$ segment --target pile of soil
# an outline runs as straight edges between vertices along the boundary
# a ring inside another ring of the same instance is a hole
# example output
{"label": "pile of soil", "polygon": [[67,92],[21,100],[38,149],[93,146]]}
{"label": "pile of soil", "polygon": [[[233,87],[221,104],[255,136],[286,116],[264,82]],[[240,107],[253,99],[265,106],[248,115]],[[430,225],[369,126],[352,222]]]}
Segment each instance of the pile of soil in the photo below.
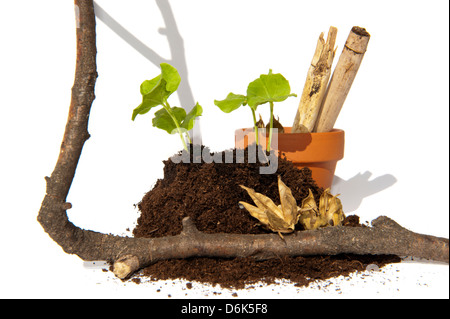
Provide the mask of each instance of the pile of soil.
{"label": "pile of soil", "polygon": [[[290,188],[298,204],[307,196],[310,188],[317,201],[324,190],[313,181],[309,168],[299,169],[282,156],[278,158],[278,168],[276,174],[260,174],[261,163],[249,163],[246,149],[244,163],[214,163],[205,163],[201,158],[193,159],[188,163],[175,163],[169,159],[164,162],[164,178],[157,181],[152,190],[147,193],[138,205],[141,214],[133,231],[134,237],[160,237],[179,234],[182,229],[182,219],[188,216],[193,219],[198,230],[208,233],[223,233],[256,234],[269,233],[247,211],[239,206],[239,200],[254,204],[247,193],[239,185],[247,186],[269,197],[278,205],[279,199],[277,175],[280,175],[284,183]],[[195,258],[160,261],[146,268],[142,273],[154,280],[182,278],[191,281],[196,281],[219,285],[225,287],[244,288],[246,284],[262,281],[272,283],[276,279],[288,279],[300,286],[308,285],[312,281],[319,279],[323,280],[341,275],[345,276],[355,271],[363,271],[368,264],[376,264],[381,267],[388,263],[399,262],[399,258],[395,256],[373,256],[340,255],[334,256],[283,257],[264,261],[257,261],[252,258],[221,259],[217,258]],[[347,217],[343,224],[347,227],[365,227],[359,223],[359,216],[353,215]],[[212,155],[220,155],[225,159],[225,152],[231,152],[236,160],[236,149],[214,154],[207,150]]]}

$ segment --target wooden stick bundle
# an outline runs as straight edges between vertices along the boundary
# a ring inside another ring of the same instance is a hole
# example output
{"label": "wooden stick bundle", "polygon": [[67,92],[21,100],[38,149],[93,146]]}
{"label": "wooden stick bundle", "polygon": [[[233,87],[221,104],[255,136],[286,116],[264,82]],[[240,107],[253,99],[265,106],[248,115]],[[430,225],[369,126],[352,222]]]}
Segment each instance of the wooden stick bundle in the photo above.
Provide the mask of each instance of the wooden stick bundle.
{"label": "wooden stick bundle", "polygon": [[349,35],[334,71],[323,102],[314,131],[317,132],[327,132],[332,130],[359,68],[367,48],[368,43],[371,35],[363,28],[357,27],[353,27]]}
{"label": "wooden stick bundle", "polygon": [[326,91],[331,72],[333,61],[335,54],[335,45],[337,32],[337,28],[333,27],[330,27],[326,43],[323,37],[323,32],[319,37],[314,55],[309,69],[296,115],[292,128],[292,133],[301,133],[312,132],[315,126]]}

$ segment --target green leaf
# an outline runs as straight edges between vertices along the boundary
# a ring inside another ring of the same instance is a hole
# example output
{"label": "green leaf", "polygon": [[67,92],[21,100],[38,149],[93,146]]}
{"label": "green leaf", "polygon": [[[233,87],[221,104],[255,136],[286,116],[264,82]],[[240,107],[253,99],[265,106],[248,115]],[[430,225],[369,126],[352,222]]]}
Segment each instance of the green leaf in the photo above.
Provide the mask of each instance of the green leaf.
{"label": "green leaf", "polygon": [[166,83],[166,87],[165,87],[168,93],[169,91],[169,95],[176,91],[181,81],[181,78],[176,68],[166,63],[161,63],[160,65],[162,72],[162,77],[163,79]]}
{"label": "green leaf", "polygon": [[142,103],[140,105],[133,110],[132,117],[133,122],[138,114],[143,114],[147,113],[150,109],[149,107],[144,107]]}
{"label": "green leaf", "polygon": [[171,114],[170,115],[166,108],[163,108],[156,112],[155,111],[155,116],[152,121],[153,126],[164,130],[170,134],[178,133],[177,126],[173,120],[177,121],[178,126],[186,117],[186,113],[184,109],[179,107],[173,107],[169,109]]}
{"label": "green leaf", "polygon": [[151,80],[146,80],[141,84],[140,89],[141,95],[145,95],[149,93],[160,83],[161,75],[158,75],[158,76],[154,78]]}
{"label": "green leaf", "polygon": [[220,108],[223,112],[228,113],[229,113],[237,109],[241,106],[246,104],[247,102],[247,97],[243,95],[237,95],[233,93],[229,93],[226,99],[220,101],[216,100],[215,99],[214,104]]}
{"label": "green leaf", "polygon": [[280,74],[273,74],[271,69],[268,75],[264,74],[254,81],[249,84],[247,89],[247,93],[248,105],[255,110],[257,106],[269,102],[280,102],[285,100],[291,96],[296,96],[296,94],[291,94],[289,82]]}
{"label": "green leaf", "polygon": [[191,130],[194,126],[195,120],[197,117],[202,115],[203,111],[202,107],[197,103],[196,104],[192,109],[185,117],[184,121],[181,123],[181,127],[187,130],[187,131]]}
{"label": "green leaf", "polygon": [[153,107],[164,104],[169,96],[176,91],[180,83],[181,79],[176,68],[166,63],[160,63],[161,70],[161,74],[151,80],[147,80],[142,83],[140,87],[140,91],[142,95],[142,103],[138,107],[133,110],[132,119],[133,121],[138,114],[145,114]]}

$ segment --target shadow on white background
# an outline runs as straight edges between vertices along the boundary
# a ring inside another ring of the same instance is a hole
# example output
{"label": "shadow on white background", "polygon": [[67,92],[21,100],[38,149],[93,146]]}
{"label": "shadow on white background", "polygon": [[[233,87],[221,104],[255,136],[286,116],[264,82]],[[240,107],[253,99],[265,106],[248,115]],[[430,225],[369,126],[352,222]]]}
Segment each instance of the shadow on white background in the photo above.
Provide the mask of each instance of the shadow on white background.
{"label": "shadow on white background", "polygon": [[397,180],[393,175],[389,174],[382,175],[370,180],[372,174],[369,170],[363,173],[359,173],[347,180],[345,180],[337,176],[334,176],[332,191],[335,194],[342,194],[340,197],[346,214],[357,211],[364,199],[370,196],[385,190],[395,184]]}
{"label": "shadow on white background", "polygon": [[[154,65],[158,67],[163,62],[168,63],[177,68],[181,77],[181,81],[177,93],[182,106],[188,113],[195,105],[193,94],[188,79],[188,71],[183,38],[179,32],[172,10],[168,1],[162,0],[156,0],[156,4],[160,10],[165,23],[165,27],[158,30],[159,33],[166,36],[170,48],[171,58],[164,58],[146,45],[118,22],[100,6],[95,1],[94,6],[96,17],[127,43]],[[201,143],[201,138],[200,121],[196,121],[190,135],[196,140]]]}

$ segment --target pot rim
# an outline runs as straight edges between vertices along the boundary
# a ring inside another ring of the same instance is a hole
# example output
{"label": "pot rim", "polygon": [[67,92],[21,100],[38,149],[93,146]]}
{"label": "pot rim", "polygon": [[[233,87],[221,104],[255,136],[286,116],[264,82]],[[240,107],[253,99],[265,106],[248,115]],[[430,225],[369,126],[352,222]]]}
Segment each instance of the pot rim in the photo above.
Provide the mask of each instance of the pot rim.
{"label": "pot rim", "polygon": [[[290,130],[293,128],[291,127],[284,127],[284,129],[290,132],[278,133],[275,134],[284,135],[300,135],[304,134],[309,135],[318,135],[316,136],[322,135],[341,134],[342,132],[346,132],[342,129],[336,128],[334,128],[330,131],[326,132],[322,132],[302,133],[291,133]],[[236,132],[239,131],[247,131],[250,133],[254,133],[254,128],[252,127],[250,128],[240,128],[235,130]],[[266,135],[268,135],[269,134],[267,130]]]}
{"label": "pot rim", "polygon": [[[289,133],[291,127],[285,127],[289,131],[286,133],[277,133],[277,145],[275,149],[286,155],[287,158],[294,162],[301,163],[316,163],[341,160],[344,156],[345,138],[345,132],[341,129],[334,129],[328,132],[310,133]],[[244,135],[254,136],[253,128],[242,128],[235,131],[240,133],[236,135],[242,136],[242,132],[245,131]],[[267,132],[265,135],[268,136]]]}

